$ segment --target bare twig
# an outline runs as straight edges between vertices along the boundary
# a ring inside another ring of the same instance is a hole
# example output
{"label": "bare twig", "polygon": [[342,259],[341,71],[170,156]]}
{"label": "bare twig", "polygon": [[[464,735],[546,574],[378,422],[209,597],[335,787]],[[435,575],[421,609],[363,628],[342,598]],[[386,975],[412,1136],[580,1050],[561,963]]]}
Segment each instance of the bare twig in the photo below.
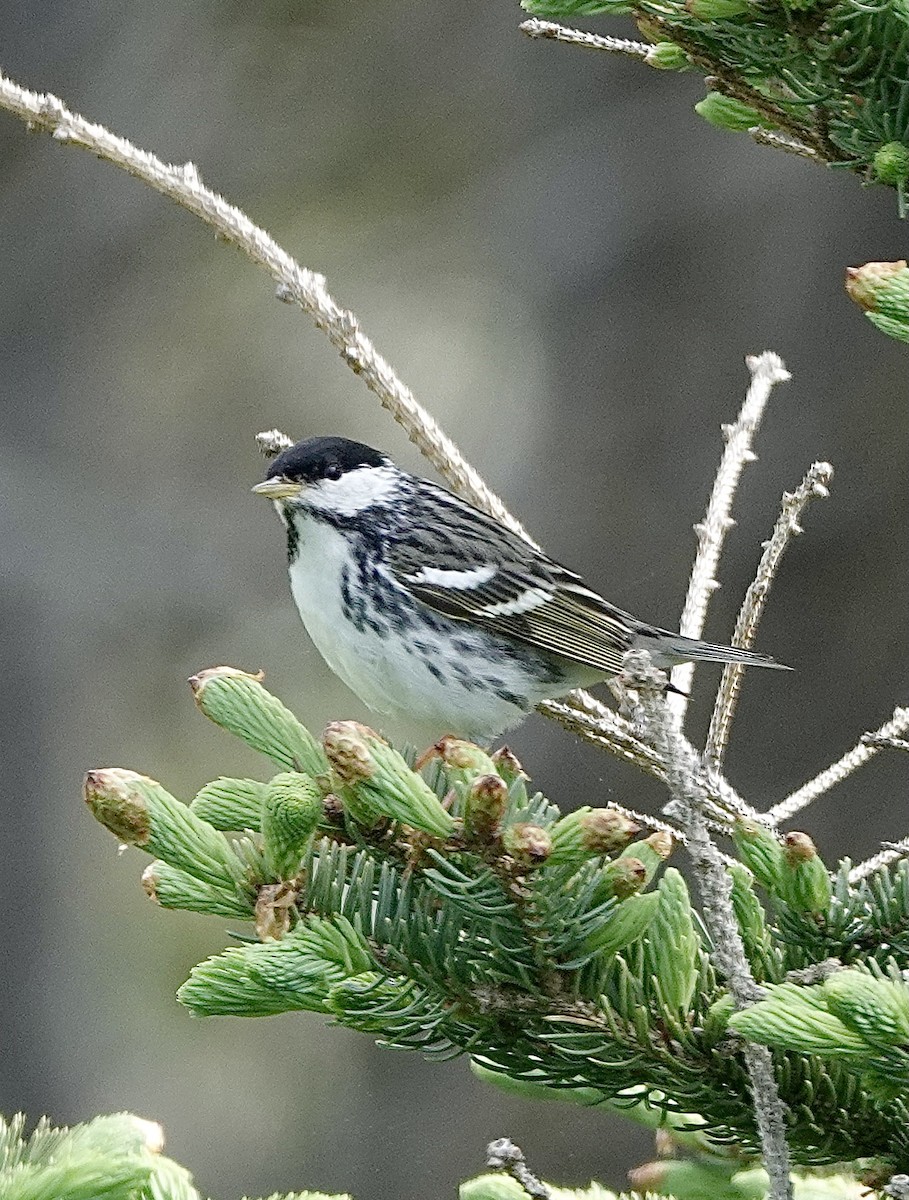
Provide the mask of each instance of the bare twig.
{"label": "bare twig", "polygon": [[551,22],[534,18],[522,22],[519,29],[530,37],[546,39],[596,50],[620,54],[640,59],[645,59],[651,47],[647,43],[609,36],[598,35],[581,30],[567,27]]}
{"label": "bare twig", "polygon": [[[808,806],[879,752],[878,745],[861,740],[858,744],[825,770],[768,811],[764,816],[775,824],[786,820],[797,812]],[[897,707],[890,719],[874,732],[873,738],[886,738],[897,737],[909,730],[909,707]]]}
{"label": "bare twig", "polygon": [[[751,444],[773,386],[790,378],[780,357],[772,352],[766,351],[759,355],[747,357],[746,363],[751,374],[751,383],[735,423],[722,427],[726,444],[703,522],[695,526],[698,548],[680,623],[680,632],[685,636],[697,638],[702,635],[710,595],[718,586],[716,571],[726,534],[734,523],[730,513],[735,491],[745,463],[755,459]],[[671,694],[669,699],[672,710],[682,721],[686,711],[694,667],[690,662],[674,668],[671,677],[673,685],[683,694]]]}
{"label": "bare twig", "polygon": [[[266,268],[278,284],[278,299],[299,305],[340,352],[345,362],[365,383],[454,490],[536,546],[529,534],[489,487],[362,332],[353,313],[339,306],[327,289],[324,277],[303,267],[240,210],[203,185],[194,164],[169,165],[126,140],[70,111],[58,97],[28,91],[0,74],[0,105],[27,121],[30,127],[50,132],[56,140],[84,148],[142,180],[212,226],[223,239],[243,251],[254,262]],[[599,706],[603,726],[598,744],[626,758],[624,737],[613,743],[614,722],[601,714],[610,711],[580,690],[567,699],[589,713]],[[259,436],[260,447],[266,453],[283,448],[291,440],[277,430]]]}
{"label": "bare twig", "polygon": [[861,739],[861,743],[872,747],[879,750],[884,749],[893,749],[905,752],[909,752],[909,740],[903,738],[882,736],[874,733],[867,733]]}
{"label": "bare twig", "polygon": [[[638,695],[655,749],[666,765],[673,810],[687,833],[687,847],[699,880],[704,920],[713,942],[712,957],[727,981],[737,1008],[746,1008],[765,994],[753,978],[732,906],[732,882],[719,851],[709,835],[705,813],[706,796],[700,779],[696,754],[682,736],[679,723],[670,710],[664,696],[665,675],[653,668],[646,652],[633,651],[626,655],[623,679]],[[789,1155],[785,1134],[784,1112],[768,1047],[746,1042],[744,1055],[751,1083],[754,1104],[772,1200],[789,1200],[792,1195]]]}
{"label": "bare twig", "polygon": [[527,1165],[523,1151],[508,1138],[500,1138],[487,1145],[486,1166],[494,1169],[503,1170],[518,1182],[528,1196],[535,1200],[550,1200],[552,1189],[532,1173]]}
{"label": "bare twig", "polygon": [[84,148],[142,180],[212,226],[223,239],[243,251],[254,262],[266,268],[279,285],[279,298],[297,303],[312,318],[353,371],[360,376],[420,450],[458,492],[530,542],[530,536],[478,474],[363,333],[353,313],[339,306],[326,288],[324,277],[303,267],[240,210],[203,185],[194,164],[170,165],[68,109],[56,96],[28,91],[0,74],[0,105],[29,123],[31,128],[50,132],[56,140]]}
{"label": "bare twig", "polygon": [[[833,471],[829,463],[814,463],[793,493],[784,492],[780,513],[770,539],[765,544],[755,579],[748,590],[738,616],[732,642],[735,647],[748,648],[752,646],[771,586],[791,537],[802,531],[799,521],[800,515],[812,498],[827,496]],[[705,758],[717,767],[721,765],[726,748],[745,669],[742,664],[730,663],[724,668],[706,741]]]}
{"label": "bare twig", "polygon": [[854,884],[860,882],[880,869],[909,856],[909,838],[905,838],[895,842],[883,843],[883,848],[878,853],[852,868],[848,877],[850,883]]}

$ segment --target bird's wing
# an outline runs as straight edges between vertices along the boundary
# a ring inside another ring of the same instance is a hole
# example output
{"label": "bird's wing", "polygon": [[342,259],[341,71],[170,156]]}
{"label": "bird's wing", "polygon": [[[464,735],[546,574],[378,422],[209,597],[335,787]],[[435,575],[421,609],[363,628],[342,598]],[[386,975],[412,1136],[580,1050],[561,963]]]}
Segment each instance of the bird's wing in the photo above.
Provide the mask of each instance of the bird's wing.
{"label": "bird's wing", "polygon": [[412,526],[407,537],[386,546],[386,564],[396,581],[421,603],[450,618],[466,621],[609,675],[618,672],[639,623],[582,584],[582,580],[473,508],[440,489],[445,501],[431,530]]}

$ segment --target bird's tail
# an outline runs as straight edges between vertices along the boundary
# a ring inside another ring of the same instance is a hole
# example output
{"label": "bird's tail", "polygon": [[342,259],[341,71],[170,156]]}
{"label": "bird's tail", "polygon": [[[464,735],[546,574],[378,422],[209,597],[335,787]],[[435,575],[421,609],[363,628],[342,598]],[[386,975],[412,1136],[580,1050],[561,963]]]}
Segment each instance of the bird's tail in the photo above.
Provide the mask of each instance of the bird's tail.
{"label": "bird's tail", "polygon": [[772,657],[745,649],[720,645],[671,634],[663,648],[665,654],[676,662],[697,661],[709,661],[729,663],[739,663],[750,666],[758,666],[781,670],[792,670],[786,665],[775,661]]}

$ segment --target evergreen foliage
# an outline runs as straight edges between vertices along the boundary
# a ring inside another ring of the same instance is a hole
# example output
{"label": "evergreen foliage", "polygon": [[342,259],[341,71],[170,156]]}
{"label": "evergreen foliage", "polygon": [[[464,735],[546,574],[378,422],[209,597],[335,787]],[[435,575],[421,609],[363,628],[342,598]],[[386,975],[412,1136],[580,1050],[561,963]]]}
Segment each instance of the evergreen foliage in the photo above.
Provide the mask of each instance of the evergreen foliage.
{"label": "evergreen foliage", "polygon": [[[773,1048],[794,1161],[804,1168],[866,1159],[883,1178],[909,1159],[909,991],[909,864],[903,861],[851,883],[846,861],[832,879],[806,834],[777,835],[758,823],[739,820],[733,834],[742,864],[730,866],[736,916],[755,978],[767,988],[762,1001],[736,1013],[681,874],[669,864],[673,838],[663,830],[647,837],[619,810],[586,808],[565,816],[537,791],[515,761],[448,738],[417,766],[369,729],[349,721],[329,725],[321,746],[253,676],[222,667],[194,680],[196,702],[226,729],[267,754],[281,772],[267,783],[219,778],[184,806],[152,780],[118,768],[89,772],[85,796],[93,812],[116,836],[160,856],[145,872],[146,890],[163,906],[249,919],[258,934],[196,966],[177,995],[193,1014],[261,1016],[302,1008],[377,1037],[383,1044],[441,1058],[467,1053],[482,1077],[514,1092],[624,1109],[708,1154],[701,1166],[726,1180],[726,1195],[750,1195],[731,1180],[759,1145],[742,1048],[746,1037]],[[683,1171],[670,1172],[675,1196],[694,1195]]]}
{"label": "evergreen foliage", "polygon": [[[558,21],[599,14],[631,16],[650,48],[620,39],[598,38],[536,20],[525,23],[527,33],[632,54],[656,69],[703,72],[708,92],[694,110],[713,126],[748,133],[762,143],[859,176],[864,183],[894,188],[900,218],[909,212],[909,6],[907,0],[679,0],[522,0],[522,7],[534,15]],[[909,343],[909,274],[904,260],[848,269],[846,290],[878,329],[897,340]]]}

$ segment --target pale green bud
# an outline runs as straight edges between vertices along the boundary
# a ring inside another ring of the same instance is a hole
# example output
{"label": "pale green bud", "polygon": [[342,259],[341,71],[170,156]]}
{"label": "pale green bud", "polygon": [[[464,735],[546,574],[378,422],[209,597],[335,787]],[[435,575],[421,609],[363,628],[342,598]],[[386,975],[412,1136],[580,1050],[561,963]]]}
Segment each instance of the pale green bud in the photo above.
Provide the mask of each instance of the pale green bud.
{"label": "pale green bud", "polygon": [[666,1159],[646,1163],[628,1172],[629,1182],[636,1192],[670,1196],[677,1200],[704,1200],[708,1197],[712,1200],[746,1200],[746,1195],[735,1187],[730,1178],[732,1164]]}
{"label": "pale green bud", "polygon": [[85,800],[96,818],[122,842],[143,849],[197,879],[230,892],[246,884],[245,871],[226,837],[200,818],[186,805],[179,802],[156,781],[128,770],[111,768],[87,772],[84,785]]}
{"label": "pale green bud", "polygon": [[427,783],[409,767],[403,757],[372,730],[354,721],[330,723],[323,736],[325,752],[336,776],[344,787],[344,800],[350,794],[371,813],[375,812],[390,819],[401,822],[440,838],[448,838],[454,827],[454,821]]}
{"label": "pale green bud", "polygon": [[582,862],[587,859],[612,853],[625,847],[640,830],[640,826],[618,809],[584,807],[560,819],[551,829],[553,848],[550,862]]}
{"label": "pale green bud", "polygon": [[640,895],[632,895],[620,902],[606,917],[601,927],[590,934],[585,941],[585,949],[607,956],[620,952],[644,935],[655,917],[660,897],[655,891]]}
{"label": "pale green bud", "polygon": [[489,1173],[462,1183],[459,1188],[459,1200],[527,1200],[527,1194],[524,1189],[512,1176],[502,1173]]}
{"label": "pale green bud", "polygon": [[812,839],[805,833],[793,832],[785,835],[783,851],[784,864],[780,871],[779,894],[784,901],[798,911],[818,915],[827,913],[832,895],[832,884],[829,873],[817,853]]}
{"label": "pale green bud", "polygon": [[833,973],[822,985],[822,991],[829,1009],[847,1025],[861,1035],[873,1046],[905,1046],[909,1041],[909,991],[905,984],[878,978],[859,970],[844,970]]}
{"label": "pale green bud", "polygon": [[208,783],[197,793],[190,806],[194,813],[217,829],[225,831],[239,831],[247,829],[259,829],[261,821],[261,811],[267,785],[251,779],[222,777]]}
{"label": "pale green bud", "polygon": [[909,268],[905,259],[894,262],[872,262],[861,267],[847,269],[846,292],[865,312],[869,320],[885,333],[903,342],[909,342]]}
{"label": "pale green bud", "polygon": [[245,890],[238,888],[232,891],[212,886],[161,860],[155,860],[147,866],[141,878],[142,887],[152,901],[167,909],[179,909],[250,921],[254,917],[255,907],[252,888]]}
{"label": "pale green bud", "polygon": [[771,892],[778,892],[785,867],[784,853],[778,837],[766,827],[756,822],[744,820],[735,822],[732,832],[733,841],[743,862],[749,869],[759,883]]}
{"label": "pale green bud", "polygon": [[[734,131],[745,131],[753,127],[774,128],[773,124],[752,107],[738,100],[718,92],[711,92],[694,106],[694,110],[703,118],[714,126]],[[722,0],[696,0],[697,3],[718,3]]]}
{"label": "pale green bud", "polygon": [[507,808],[508,800],[508,784],[497,774],[485,774],[474,778],[464,797],[463,812],[464,833],[467,840],[482,845],[489,844],[498,831]]}
{"label": "pale green bud", "polygon": [[746,0],[686,0],[685,7],[692,16],[704,20],[725,20],[732,19],[750,12],[751,6]]}
{"label": "pale green bud", "polygon": [[660,881],[658,891],[659,903],[652,923],[649,928],[646,949],[646,961],[650,972],[657,977],[663,1001],[668,1009],[681,1014],[688,1013],[698,979],[701,942],[695,927],[688,888],[682,875],[673,868],[668,868]]}
{"label": "pale green bud", "polygon": [[606,864],[599,873],[599,878],[592,899],[592,906],[596,907],[612,897],[622,900],[641,891],[648,881],[648,872],[644,863],[638,858],[628,855],[624,855]]}
{"label": "pale green bud", "polygon": [[872,168],[877,179],[883,183],[895,186],[906,184],[909,179],[909,147],[900,142],[889,142],[878,149],[872,160]]}
{"label": "pale green bud", "polygon": [[432,750],[444,762],[450,783],[468,783],[479,775],[496,774],[496,767],[490,755],[483,749],[468,741],[450,736],[446,736],[436,743]]}
{"label": "pale green bud", "polygon": [[309,776],[299,773],[283,773],[274,777],[267,786],[262,811],[261,828],[267,865],[277,879],[292,879],[300,869],[301,861],[311,842],[322,813],[322,798],[319,788]]}
{"label": "pale green bud", "polygon": [[767,998],[729,1016],[728,1026],[749,1039],[775,1048],[828,1057],[854,1060],[867,1059],[869,1052],[868,1043],[827,1008],[820,988],[785,983],[769,986]]}
{"label": "pale green bud", "polygon": [[661,830],[650,835],[645,839],[631,843],[625,847],[618,859],[635,858],[644,864],[646,874],[645,882],[650,882],[665,860],[671,855],[674,845],[671,834]]}
{"label": "pale green bud", "polygon": [[205,670],[189,679],[195,701],[200,710],[216,724],[239,737],[253,748],[265,754],[284,769],[302,771],[314,776],[325,772],[327,764],[317,741],[281,702],[262,686],[261,675],[255,676],[232,667],[224,666]]}
{"label": "pale green bud", "polygon": [[550,856],[552,845],[549,833],[542,827],[528,823],[516,823],[505,828],[501,836],[504,849],[521,868],[532,868],[542,865]]}
{"label": "pale green bud", "polygon": [[680,71],[690,69],[691,64],[687,54],[680,46],[670,41],[659,41],[649,49],[644,60],[646,64],[656,69]]}
{"label": "pale green bud", "polygon": [[502,746],[491,755],[495,770],[509,785],[518,780],[526,780],[530,777],[525,771],[517,757],[507,746]]}

